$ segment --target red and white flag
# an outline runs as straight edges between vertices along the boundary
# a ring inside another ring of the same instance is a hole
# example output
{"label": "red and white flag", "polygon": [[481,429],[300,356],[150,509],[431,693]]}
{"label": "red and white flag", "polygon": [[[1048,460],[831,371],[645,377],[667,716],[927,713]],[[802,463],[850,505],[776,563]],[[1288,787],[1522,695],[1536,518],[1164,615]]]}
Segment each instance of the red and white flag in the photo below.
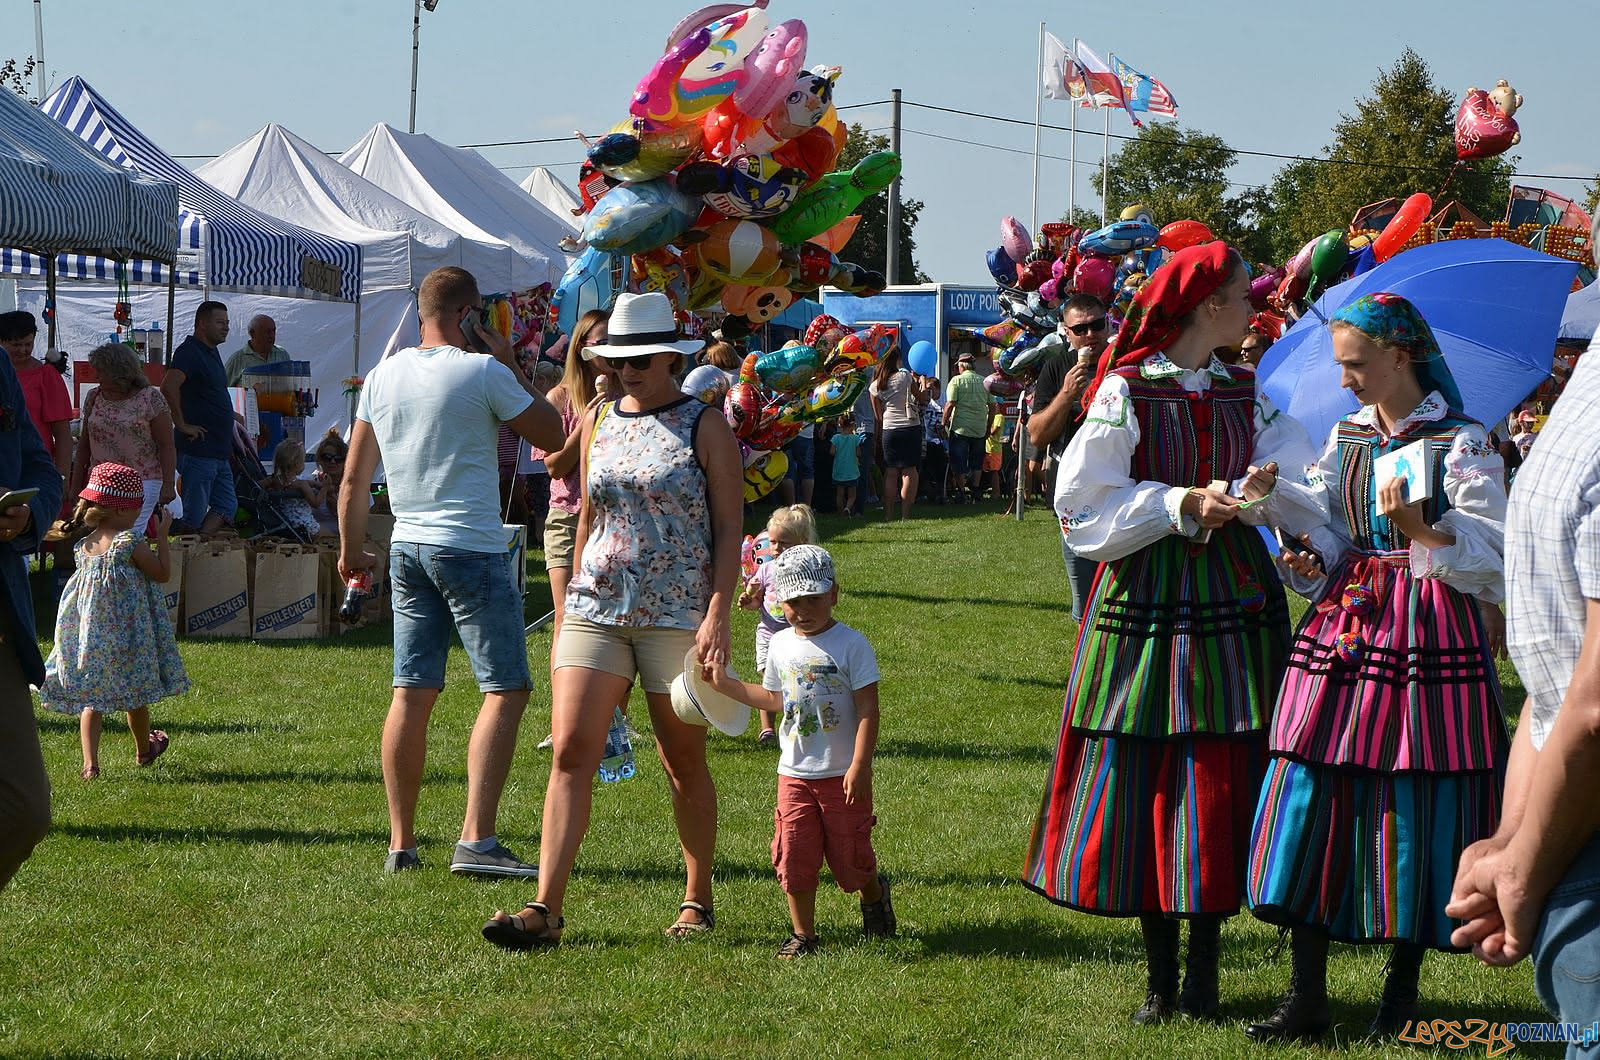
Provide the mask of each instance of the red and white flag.
{"label": "red and white flag", "polygon": [[1073,98],[1081,106],[1093,107],[1120,106],[1127,114],[1135,127],[1142,127],[1142,123],[1129,105],[1123,81],[1105,61],[1080,41],[1075,41],[1075,63],[1085,87],[1082,96],[1075,92]]}

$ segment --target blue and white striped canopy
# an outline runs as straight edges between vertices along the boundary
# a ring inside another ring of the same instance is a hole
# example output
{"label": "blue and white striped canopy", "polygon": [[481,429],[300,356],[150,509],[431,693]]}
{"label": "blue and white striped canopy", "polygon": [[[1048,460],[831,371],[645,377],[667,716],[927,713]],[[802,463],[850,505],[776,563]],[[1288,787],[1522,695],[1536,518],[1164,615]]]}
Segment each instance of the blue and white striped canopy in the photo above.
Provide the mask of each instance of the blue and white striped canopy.
{"label": "blue and white striped canopy", "polygon": [[[73,76],[41,104],[42,111],[112,163],[176,185],[179,210],[177,240],[177,283],[220,290],[281,296],[356,301],[360,295],[361,247],[272,218],[231,198],[166,155],[81,78]],[[87,280],[116,278],[116,262],[88,255],[63,255],[58,261],[59,276]],[[126,267],[132,283],[166,284],[165,268],[156,262],[137,258]],[[43,273],[42,262],[32,255],[0,250],[0,272]]]}
{"label": "blue and white striped canopy", "polygon": [[41,251],[96,251],[118,257],[145,256],[171,261],[176,246],[178,201],[176,185],[116,166],[53,121],[10,92],[0,91],[0,246],[19,246]]}

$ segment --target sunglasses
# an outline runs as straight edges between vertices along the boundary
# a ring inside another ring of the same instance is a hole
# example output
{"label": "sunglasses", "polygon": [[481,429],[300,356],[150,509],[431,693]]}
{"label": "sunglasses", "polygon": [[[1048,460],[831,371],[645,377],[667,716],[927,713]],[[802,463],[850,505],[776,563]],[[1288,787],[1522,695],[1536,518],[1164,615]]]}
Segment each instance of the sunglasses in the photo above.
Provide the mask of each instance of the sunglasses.
{"label": "sunglasses", "polygon": [[339,454],[331,452],[322,452],[317,454],[316,459],[319,463],[327,463],[329,464],[342,462],[343,458]]}
{"label": "sunglasses", "polygon": [[1103,316],[1096,319],[1073,325],[1066,325],[1068,331],[1077,336],[1083,336],[1093,332],[1103,331],[1107,325],[1107,318]]}
{"label": "sunglasses", "polygon": [[658,356],[675,356],[677,354],[659,350],[650,353],[636,354],[624,357],[617,357],[603,358],[615,369],[619,371],[623,368],[632,365],[642,372],[647,371]]}

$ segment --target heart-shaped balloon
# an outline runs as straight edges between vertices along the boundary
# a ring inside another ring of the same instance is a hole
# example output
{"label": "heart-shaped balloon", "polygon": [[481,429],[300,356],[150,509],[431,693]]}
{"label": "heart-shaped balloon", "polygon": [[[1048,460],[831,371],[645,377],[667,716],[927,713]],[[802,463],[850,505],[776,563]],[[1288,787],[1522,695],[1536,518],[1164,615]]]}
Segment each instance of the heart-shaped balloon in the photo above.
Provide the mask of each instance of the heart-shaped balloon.
{"label": "heart-shaped balloon", "polygon": [[1020,290],[1031,292],[1039,289],[1041,285],[1052,278],[1052,267],[1049,261],[1031,261],[1017,269],[1017,286]]}
{"label": "heart-shaped balloon", "polygon": [[1519,131],[1516,120],[1501,113],[1486,91],[1476,90],[1467,94],[1460,106],[1456,117],[1455,138],[1458,160],[1468,160],[1497,156],[1510,148],[1518,137]]}

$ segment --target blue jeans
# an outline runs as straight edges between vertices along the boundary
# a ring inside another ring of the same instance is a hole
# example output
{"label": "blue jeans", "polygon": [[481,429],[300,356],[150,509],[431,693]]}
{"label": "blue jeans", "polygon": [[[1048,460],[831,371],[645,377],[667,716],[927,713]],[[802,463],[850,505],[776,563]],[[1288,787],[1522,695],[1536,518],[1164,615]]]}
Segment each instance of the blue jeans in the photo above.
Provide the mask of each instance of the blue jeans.
{"label": "blue jeans", "polygon": [[530,688],[530,671],[527,657],[521,599],[516,590],[509,554],[479,552],[436,545],[396,542],[391,545],[390,572],[394,618],[393,645],[393,686],[442,690],[452,628],[460,635],[481,692],[516,691]]}
{"label": "blue jeans", "polygon": [[1077,556],[1068,545],[1063,534],[1062,547],[1063,559],[1073,599],[1072,604],[1072,615],[1075,622],[1082,622],[1092,584],[1099,565],[1096,561]]}
{"label": "blue jeans", "polygon": [[228,460],[184,455],[178,455],[176,466],[182,489],[181,497],[184,523],[199,529],[209,513],[215,513],[227,523],[233,522],[237,507],[237,499],[232,471]]}
{"label": "blue jeans", "polygon": [[[1600,836],[1591,839],[1547,898],[1533,949],[1536,990],[1542,1002],[1560,1021],[1588,1024],[1600,1017]],[[1600,1043],[1568,1043],[1567,1058],[1600,1058]]]}

